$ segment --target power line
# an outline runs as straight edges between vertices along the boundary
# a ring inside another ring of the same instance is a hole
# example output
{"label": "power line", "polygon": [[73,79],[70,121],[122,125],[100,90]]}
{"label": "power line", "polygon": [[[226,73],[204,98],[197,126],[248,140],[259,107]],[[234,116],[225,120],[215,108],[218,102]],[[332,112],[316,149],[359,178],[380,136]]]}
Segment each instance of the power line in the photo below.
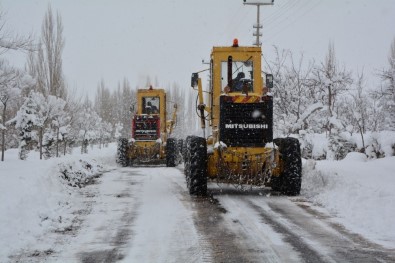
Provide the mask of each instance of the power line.
{"label": "power line", "polygon": [[291,10],[300,2],[296,1],[288,1],[283,7],[277,10],[277,12],[272,14],[268,16],[263,18],[264,23],[265,25],[273,23],[280,18],[290,10]]}
{"label": "power line", "polygon": [[[308,0],[306,0],[306,2],[301,2],[296,1],[286,10],[280,15],[271,20],[267,21],[265,25],[271,28],[279,27],[284,21],[288,20],[291,13],[292,11],[292,16],[296,16],[300,9],[303,9],[304,5],[305,7]],[[270,25],[275,24],[272,26]],[[303,5],[298,5],[301,4]]]}
{"label": "power line", "polygon": [[[315,1],[313,2],[315,3],[311,2],[308,4],[313,3],[313,5],[311,5],[309,9],[299,15],[294,15],[290,18],[292,19],[283,19],[282,22],[286,20],[287,22],[281,28],[281,23],[280,23],[276,26],[267,29],[270,31],[268,32],[273,31],[271,40],[272,39],[274,39],[281,33],[290,26],[294,24],[297,20],[304,16],[308,13],[310,12],[317,7],[320,3],[319,1]],[[278,29],[278,30],[275,29],[279,28]]]}
{"label": "power line", "polygon": [[277,4],[277,0],[276,3],[276,4],[273,9],[275,10],[275,11],[267,16],[264,16],[263,19],[263,23],[267,24],[266,23],[267,20],[271,20],[273,17],[277,16],[282,12],[288,8],[293,3],[295,3],[295,1],[289,1],[283,2],[283,5],[280,4],[280,5]]}

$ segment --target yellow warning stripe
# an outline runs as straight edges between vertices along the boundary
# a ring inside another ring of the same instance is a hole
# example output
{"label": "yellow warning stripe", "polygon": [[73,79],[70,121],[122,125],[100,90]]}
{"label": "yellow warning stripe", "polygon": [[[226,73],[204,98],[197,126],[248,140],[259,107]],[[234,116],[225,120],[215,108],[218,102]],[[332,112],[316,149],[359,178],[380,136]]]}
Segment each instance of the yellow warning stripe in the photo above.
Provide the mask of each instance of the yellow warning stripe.
{"label": "yellow warning stripe", "polygon": [[234,96],[233,98],[233,102],[236,103],[255,103],[260,101],[260,97],[256,96]]}

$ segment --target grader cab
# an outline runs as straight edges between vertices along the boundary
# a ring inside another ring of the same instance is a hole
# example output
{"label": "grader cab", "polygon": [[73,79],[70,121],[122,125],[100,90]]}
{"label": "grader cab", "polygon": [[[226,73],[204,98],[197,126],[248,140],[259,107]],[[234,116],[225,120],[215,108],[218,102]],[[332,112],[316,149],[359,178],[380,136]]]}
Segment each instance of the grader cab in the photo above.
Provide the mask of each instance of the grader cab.
{"label": "grader cab", "polygon": [[[137,110],[132,119],[132,131],[131,138],[122,138],[118,140],[117,158],[117,162],[124,166],[131,166],[135,164],[165,164],[169,167],[173,167],[177,165],[179,152],[178,141],[174,138],[170,138],[175,124],[177,106],[175,103],[171,120],[166,120],[166,92],[162,89],[155,89],[151,87],[148,89],[138,89],[137,94]],[[134,107],[131,108],[134,112]]]}
{"label": "grader cab", "polygon": [[214,47],[211,53],[209,90],[205,91],[206,97],[205,101],[201,78],[198,73],[193,73],[191,83],[192,87],[198,90],[199,101],[197,106],[203,132],[203,137],[193,136],[187,136],[184,164],[189,192],[194,195],[205,195],[207,191],[207,179],[213,180],[219,183],[227,183],[239,185],[271,186],[273,190],[289,195],[299,195],[301,186],[301,158],[299,140],[292,138],[283,138],[273,139],[273,98],[269,92],[273,85],[273,76],[265,73],[265,82],[262,77],[261,62],[262,53],[260,47],[239,46],[236,39],[231,47]]}

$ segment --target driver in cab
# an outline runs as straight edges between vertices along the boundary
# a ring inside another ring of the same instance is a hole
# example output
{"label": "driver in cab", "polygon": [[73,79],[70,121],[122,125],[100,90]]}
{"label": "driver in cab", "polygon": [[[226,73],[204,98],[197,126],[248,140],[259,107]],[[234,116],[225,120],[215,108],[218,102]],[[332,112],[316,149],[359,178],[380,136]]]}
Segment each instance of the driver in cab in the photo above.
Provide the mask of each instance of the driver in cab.
{"label": "driver in cab", "polygon": [[233,91],[243,91],[243,87],[244,83],[243,80],[245,77],[245,73],[243,72],[239,72],[236,77],[232,82],[233,82]]}
{"label": "driver in cab", "polygon": [[147,102],[146,109],[146,113],[149,114],[158,114],[158,108],[150,102]]}

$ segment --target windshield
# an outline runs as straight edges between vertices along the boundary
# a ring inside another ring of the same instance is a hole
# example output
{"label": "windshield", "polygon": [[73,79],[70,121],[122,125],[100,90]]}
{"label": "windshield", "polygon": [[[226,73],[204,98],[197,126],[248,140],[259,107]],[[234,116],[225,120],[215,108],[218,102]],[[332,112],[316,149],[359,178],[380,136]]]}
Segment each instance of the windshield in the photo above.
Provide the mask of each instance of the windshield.
{"label": "windshield", "polygon": [[[223,61],[221,64],[221,85],[223,89],[227,86],[229,86],[231,92],[235,92],[252,91],[253,83],[253,62],[249,60],[245,61],[231,61],[230,65],[228,61]],[[231,70],[231,74],[228,75],[228,69]],[[227,79],[231,76],[230,80]]]}
{"label": "windshield", "polygon": [[160,98],[158,97],[143,97],[142,100],[142,104],[143,108],[142,113],[145,114],[159,114],[160,104]]}

